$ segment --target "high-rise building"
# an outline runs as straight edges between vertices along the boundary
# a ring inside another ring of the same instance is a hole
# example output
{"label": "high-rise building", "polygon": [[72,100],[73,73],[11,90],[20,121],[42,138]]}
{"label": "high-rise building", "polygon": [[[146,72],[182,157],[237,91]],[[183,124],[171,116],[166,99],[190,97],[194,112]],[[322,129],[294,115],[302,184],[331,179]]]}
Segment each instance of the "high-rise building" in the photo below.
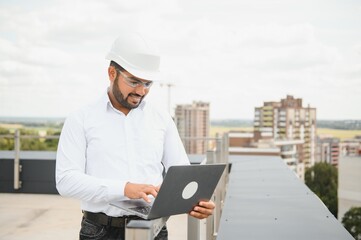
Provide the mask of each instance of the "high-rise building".
{"label": "high-rise building", "polygon": [[207,138],[209,137],[210,124],[209,111],[209,103],[195,101],[191,104],[177,105],[175,111],[175,121],[178,131],[183,142],[186,150],[188,154],[204,154],[207,150],[207,146],[208,142]]}
{"label": "high-rise building", "polygon": [[255,136],[257,132],[263,135],[267,134],[276,140],[301,140],[305,143],[295,145],[297,152],[297,161],[304,164],[306,168],[314,165],[316,149],[316,109],[309,106],[304,108],[302,105],[302,99],[296,99],[292,96],[288,95],[287,97],[279,102],[264,102],[264,106],[255,108],[254,126]]}

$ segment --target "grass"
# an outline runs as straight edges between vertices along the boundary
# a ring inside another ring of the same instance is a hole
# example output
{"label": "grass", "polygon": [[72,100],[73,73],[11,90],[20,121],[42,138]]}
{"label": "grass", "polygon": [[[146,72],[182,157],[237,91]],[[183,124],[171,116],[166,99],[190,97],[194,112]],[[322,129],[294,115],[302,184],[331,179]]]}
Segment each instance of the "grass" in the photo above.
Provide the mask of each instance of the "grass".
{"label": "grass", "polygon": [[210,131],[210,136],[213,137],[217,134],[215,133],[223,133],[231,131],[229,130],[238,131],[253,131],[253,127],[234,127],[218,126],[211,126]]}
{"label": "grass", "polygon": [[[353,138],[358,135],[360,135],[361,137],[361,130],[342,130],[336,129],[322,128],[318,128],[317,131],[317,135],[328,135],[332,137],[338,138],[342,140],[347,139]],[[211,126],[210,131],[210,136],[213,137],[218,133],[223,133],[231,131],[229,130],[240,131],[253,131],[253,127],[236,127],[216,126]],[[24,126],[20,124],[6,124],[0,123],[0,128],[4,128],[13,130],[17,128],[23,128]],[[49,129],[42,127],[41,129],[40,127],[36,129],[39,130],[47,130]]]}
{"label": "grass", "polygon": [[353,138],[358,135],[361,136],[361,130],[342,130],[336,129],[322,128],[318,128],[317,131],[317,135],[329,135],[333,137],[340,138],[341,140]]}
{"label": "grass", "polygon": [[25,127],[21,124],[14,124],[8,123],[10,124],[0,123],[0,128],[11,129],[17,129]]}
{"label": "grass", "polygon": [[[329,135],[327,136],[338,138],[342,140],[347,139],[353,138],[358,135],[360,135],[361,137],[361,130],[342,130],[336,129],[322,128],[318,128],[317,131],[317,135]],[[211,126],[210,131],[210,135],[211,137],[215,136],[216,133],[223,133],[231,131],[229,130],[244,131],[251,131],[254,129],[251,127],[239,127],[235,128],[235,127],[215,126]]]}

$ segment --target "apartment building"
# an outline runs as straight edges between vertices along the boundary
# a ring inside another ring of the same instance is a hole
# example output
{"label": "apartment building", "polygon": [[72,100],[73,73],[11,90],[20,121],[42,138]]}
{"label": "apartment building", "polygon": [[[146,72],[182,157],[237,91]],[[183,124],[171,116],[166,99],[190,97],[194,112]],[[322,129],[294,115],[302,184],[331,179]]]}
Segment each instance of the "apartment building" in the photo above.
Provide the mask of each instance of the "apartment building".
{"label": "apartment building", "polygon": [[299,140],[303,141],[303,144],[297,144],[292,146],[292,150],[295,147],[297,152],[296,156],[299,163],[303,163],[306,168],[313,166],[315,162],[316,148],[316,108],[307,107],[303,107],[302,103],[302,99],[287,95],[287,97],[279,102],[264,102],[264,106],[255,108],[254,125],[254,129],[255,133],[267,134],[276,140]]}
{"label": "apartment building", "polygon": [[209,137],[210,126],[209,107],[209,103],[197,101],[195,101],[191,104],[177,105],[175,111],[175,115],[174,119],[180,135],[184,144],[186,150],[188,154],[204,154],[207,150],[208,140],[205,139]]}
{"label": "apartment building", "polygon": [[361,156],[361,139],[360,137],[356,137],[351,139],[346,139],[341,142],[340,147],[341,154],[344,156]]}
{"label": "apartment building", "polygon": [[248,131],[231,131],[228,133],[229,141],[229,155],[241,155],[272,156],[280,156],[288,166],[292,170],[293,170],[300,180],[304,181],[304,175],[305,173],[304,164],[297,161],[297,146],[301,145],[305,142],[302,140],[291,140],[279,139],[277,140],[273,138],[267,133],[254,132]]}
{"label": "apartment building", "polygon": [[324,137],[320,136],[322,137],[317,137],[317,143],[316,158],[316,162],[325,162],[332,165],[336,167],[338,167],[340,152],[341,147],[340,140],[339,138],[328,137]]}

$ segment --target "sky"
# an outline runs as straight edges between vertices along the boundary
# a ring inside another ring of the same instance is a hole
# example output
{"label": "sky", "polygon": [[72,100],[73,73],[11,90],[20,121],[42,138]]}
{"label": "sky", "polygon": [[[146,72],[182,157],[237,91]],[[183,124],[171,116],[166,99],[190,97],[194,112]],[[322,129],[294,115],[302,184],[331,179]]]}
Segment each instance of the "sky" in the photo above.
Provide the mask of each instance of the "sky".
{"label": "sky", "polygon": [[[141,32],[158,44],[161,55],[161,67],[163,82],[154,84],[146,100],[173,113],[176,104],[190,104],[194,101],[210,102],[210,119],[253,119],[255,107],[261,107],[265,101],[279,101],[289,95],[303,99],[303,105],[317,108],[317,119],[361,119],[361,1],[357,0],[200,0],[135,0],[129,1],[67,0],[0,0],[0,116],[39,117],[65,117],[74,111],[95,100],[105,93],[109,83],[107,72],[108,62],[105,57],[115,39],[123,31],[129,29]],[[166,84],[172,84],[171,89],[166,88]]]}

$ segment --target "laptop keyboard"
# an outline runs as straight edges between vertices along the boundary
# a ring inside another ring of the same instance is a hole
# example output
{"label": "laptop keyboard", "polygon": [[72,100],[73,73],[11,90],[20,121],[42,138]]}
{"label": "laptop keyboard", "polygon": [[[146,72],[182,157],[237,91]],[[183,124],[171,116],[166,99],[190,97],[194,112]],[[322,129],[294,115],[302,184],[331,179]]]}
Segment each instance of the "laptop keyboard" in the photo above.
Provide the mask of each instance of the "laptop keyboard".
{"label": "laptop keyboard", "polygon": [[152,206],[143,206],[139,207],[129,208],[132,210],[140,213],[146,215],[148,215],[150,211],[151,207]]}

